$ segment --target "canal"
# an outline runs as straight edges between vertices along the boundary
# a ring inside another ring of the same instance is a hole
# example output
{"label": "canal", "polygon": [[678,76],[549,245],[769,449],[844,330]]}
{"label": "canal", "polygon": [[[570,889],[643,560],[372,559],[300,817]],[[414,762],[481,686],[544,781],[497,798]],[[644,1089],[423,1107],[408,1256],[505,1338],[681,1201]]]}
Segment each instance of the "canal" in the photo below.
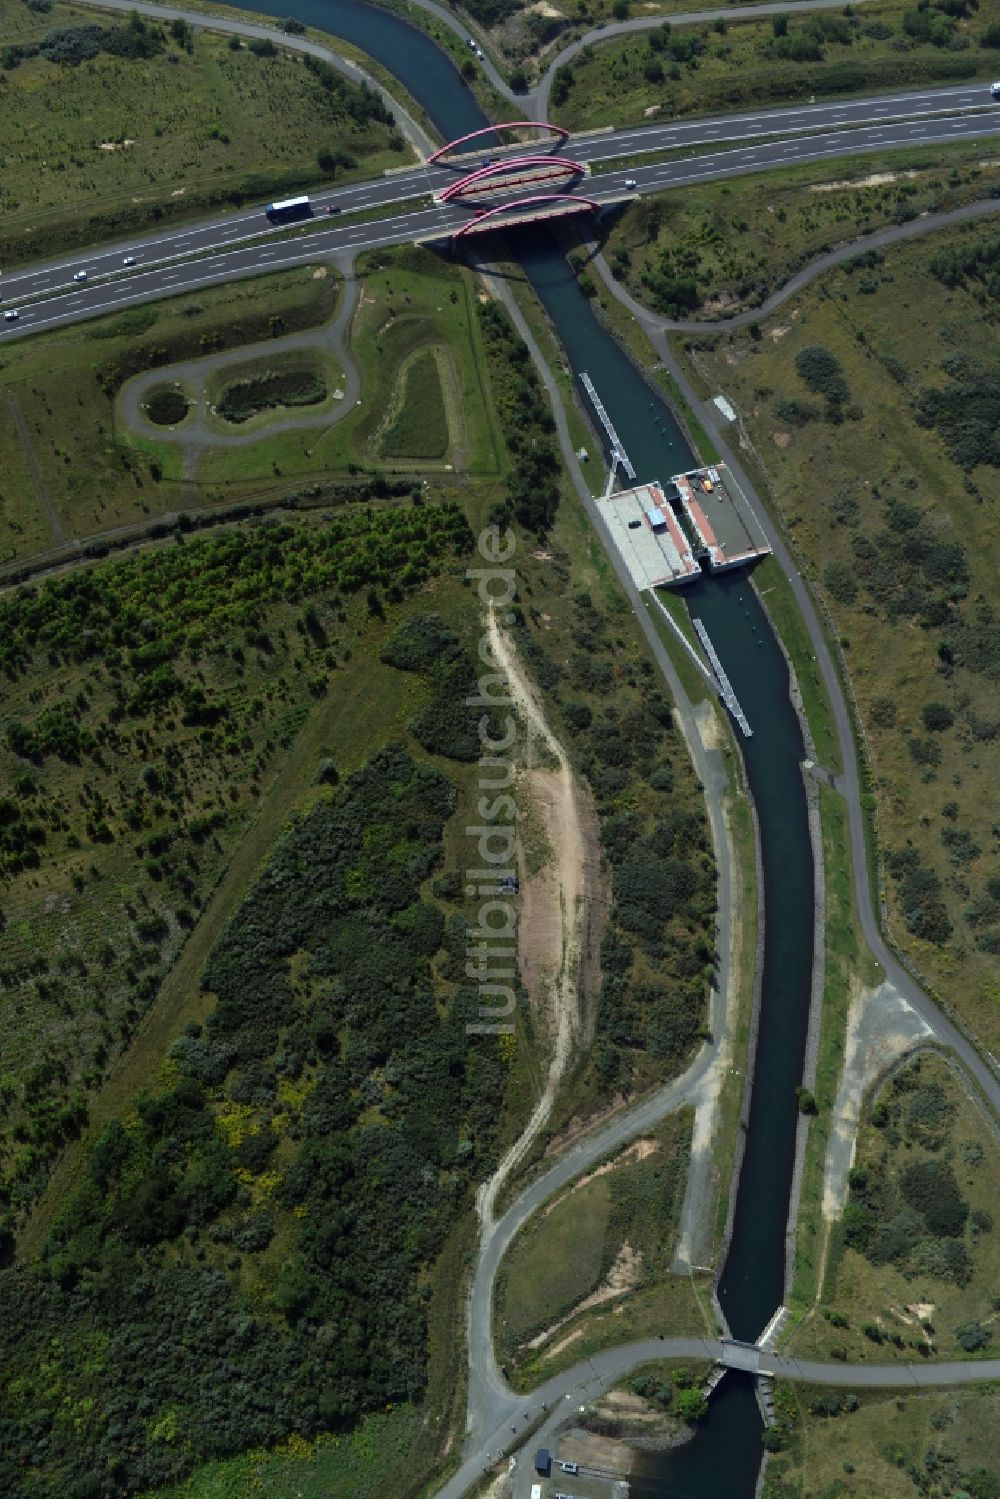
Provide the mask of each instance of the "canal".
{"label": "canal", "polygon": [[[701,581],[685,594],[690,610],[702,618],[754,732],[741,744],[760,829],[765,920],[760,1023],[753,1093],[730,1245],[719,1287],[720,1300],[733,1336],[754,1341],[782,1300],[786,1230],[797,1115],[795,1088],[801,1081],[811,987],[814,910],[814,875],[805,796],[799,767],[805,753],[798,719],[790,701],[787,663],[747,575],[738,573]],[[520,264],[549,315],[576,375],[589,373],[641,480],[667,477],[697,462],[663,397],[649,385],[598,320],[566,260],[547,231],[523,231],[516,242]],[[490,123],[452,62],[425,33],[390,12],[350,0],[256,0],[252,9],[297,18],[361,47],[401,81],[448,140]],[[760,1466],[760,1422],[750,1379],[729,1373],[712,1399],[709,1418],[686,1446],[664,1454],[646,1454],[633,1483],[633,1495],[655,1499],[751,1499]]]}

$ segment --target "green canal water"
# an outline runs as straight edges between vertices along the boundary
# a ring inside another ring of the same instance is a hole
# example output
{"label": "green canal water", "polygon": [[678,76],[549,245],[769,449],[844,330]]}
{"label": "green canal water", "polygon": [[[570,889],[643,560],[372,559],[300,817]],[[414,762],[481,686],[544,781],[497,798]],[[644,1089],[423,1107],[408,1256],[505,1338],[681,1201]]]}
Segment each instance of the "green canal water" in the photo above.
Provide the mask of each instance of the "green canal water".
{"label": "green canal water", "polygon": [[[684,594],[692,613],[702,618],[754,732],[742,747],[760,827],[765,918],[761,1012],[753,1094],[730,1246],[719,1287],[720,1300],[734,1337],[755,1340],[782,1299],[785,1239],[797,1115],[794,1089],[801,1081],[811,982],[814,908],[812,857],[800,763],[805,756],[799,722],[791,705],[786,661],[745,573],[701,580]],[[524,230],[513,242],[521,265],[551,318],[575,374],[589,373],[641,480],[664,479],[697,463],[665,401],[650,386],[596,318],[561,252],[545,230]],[[447,140],[489,124],[451,60],[425,34],[396,15],[353,0],[254,0],[253,9],[284,17],[292,15],[363,48],[403,82]],[[645,1454],[632,1494],[647,1499],[751,1499],[760,1466],[760,1421],[750,1380],[730,1373],[712,1398],[709,1417],[690,1443],[667,1454]]]}

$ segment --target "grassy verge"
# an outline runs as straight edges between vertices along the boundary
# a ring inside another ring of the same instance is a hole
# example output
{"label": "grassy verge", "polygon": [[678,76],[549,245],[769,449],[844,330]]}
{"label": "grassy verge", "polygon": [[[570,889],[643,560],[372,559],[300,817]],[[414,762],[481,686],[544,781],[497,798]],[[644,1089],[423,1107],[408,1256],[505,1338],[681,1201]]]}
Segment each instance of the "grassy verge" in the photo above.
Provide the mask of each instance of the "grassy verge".
{"label": "grassy verge", "polygon": [[[985,430],[937,424],[942,400],[958,400],[969,417],[973,392],[990,389],[997,376],[995,343],[983,314],[994,306],[988,275],[996,232],[976,226],[943,231],[921,242],[867,255],[825,276],[761,326],[760,335],[728,333],[687,345],[687,355],[704,388],[723,391],[739,413],[748,441],[747,462],[785,527],[800,565],[832,620],[857,709],[872,781],[868,789],[888,874],[885,891],[891,933],[928,982],[994,1049],[1000,1040],[997,959],[1000,911],[990,880],[997,835],[991,810],[991,745],[998,719],[996,676],[999,653],[993,616],[981,602],[991,596],[991,520],[1000,485]],[[830,355],[845,384],[844,424],[817,402],[803,374]],[[983,257],[981,269],[961,270],[968,255]]]}
{"label": "grassy verge", "polygon": [[600,448],[577,400],[572,372],[566,361],[564,352],[545,312],[517,263],[504,261],[499,263],[499,271],[506,278],[515,300],[549,368],[555,377],[567,418],[571,439],[576,450],[585,448],[589,455],[591,485],[595,493],[603,488]]}
{"label": "grassy verge", "polygon": [[802,705],[819,763],[836,774],[843,769],[838,737],[826,688],[812,653],[807,629],[787,578],[775,558],[765,558],[754,571],[754,580],[771,620],[791,659],[802,700]]}
{"label": "grassy verge", "polygon": [[984,158],[984,142],[974,141],[943,147],[914,147],[792,167],[731,183],[707,183],[634,201],[613,223],[604,248],[613,270],[631,294],[653,311],[672,318],[714,318],[758,305],[809,261],[831,249],[882,228],[909,222],[922,214],[946,212],[973,201],[994,196],[1000,177],[1000,163]]}
{"label": "grassy verge", "polygon": [[[357,86],[339,78],[328,89],[297,55],[279,49],[267,57],[208,32],[170,31],[151,21],[141,35],[149,56],[115,56],[103,51],[76,67],[65,67],[43,55],[27,56],[4,72],[6,104],[0,116],[0,151],[5,161],[0,249],[4,266],[248,201],[259,202],[334,180],[353,180],[409,163],[413,158],[379,103],[369,119],[352,117],[364,98]],[[31,48],[52,32],[101,27],[134,36],[135,28],[123,17],[61,3],[37,15],[27,36],[18,25],[17,6],[0,12],[0,49]]]}
{"label": "grassy verge", "polygon": [[[712,691],[704,678],[694,665],[689,654],[680,643],[675,632],[663,617],[656,603],[643,595],[643,604],[672,660],[685,692],[693,704],[713,697]],[[658,595],[685,636],[694,643],[695,639],[686,607],[681,600],[667,590],[660,590]]]}
{"label": "grassy verge", "polygon": [[809,1123],[797,1224],[792,1296],[802,1310],[808,1310],[823,1293],[823,1262],[826,1254],[828,1226],[822,1214],[826,1154],[834,1117],[834,1108],[844,1060],[848,1011],[859,986],[870,987],[879,982],[881,971],[868,954],[858,927],[855,907],[846,809],[841,798],[826,786],[818,786],[825,891],[824,972],[821,1023],[814,1094],[818,1111]]}
{"label": "grassy verge", "polygon": [[919,1393],[881,1392],[847,1393],[789,1382],[778,1386],[777,1401],[787,1448],[770,1459],[763,1499],[783,1499],[792,1494],[837,1494],[850,1499],[876,1494],[882,1499],[909,1499],[943,1481],[953,1493],[988,1494],[995,1491],[997,1470],[994,1433],[1000,1398],[996,1385],[957,1390],[943,1389]]}
{"label": "grassy verge", "polygon": [[494,1337],[500,1361],[528,1377],[547,1369],[552,1355],[588,1336],[586,1302],[593,1301],[619,1318],[629,1306],[632,1292],[645,1291],[669,1277],[685,1183],[693,1113],[684,1109],[568,1188],[529,1221],[506,1254],[496,1285]]}
{"label": "grassy verge", "polygon": [[[212,350],[221,350],[323,323],[333,312],[340,286],[339,279],[304,268],[185,295],[18,342],[5,349],[0,375],[0,444],[13,461],[0,504],[0,560],[7,562],[39,552],[63,537],[84,539],[125,524],[138,523],[178,508],[179,495],[166,458],[172,445],[152,437],[139,449],[125,441],[115,422],[114,399],[119,387],[130,375]],[[184,493],[183,507],[198,510],[205,497]]]}
{"label": "grassy verge", "polygon": [[727,1226],[733,1170],[743,1098],[755,990],[758,941],[758,902],[756,840],[751,804],[744,793],[731,790],[726,799],[725,814],[731,843],[733,902],[736,923],[732,959],[736,993],[732,1029],[732,1066],[724,1080],[720,1096],[719,1118],[713,1155],[714,1172],[717,1185],[714,1264]]}
{"label": "grassy verge", "polygon": [[[992,76],[996,69],[994,52],[979,44],[989,22],[982,12],[955,21],[932,7],[915,26],[905,0],[877,0],[856,14],[737,20],[657,30],[589,45],[558,74],[552,90],[553,118],[573,130],[643,121],[650,113],[680,116],[748,105],[759,106],[798,98],[823,97]],[[919,32],[933,28],[933,38]],[[947,45],[957,40],[961,51]]]}
{"label": "grassy verge", "polygon": [[[205,494],[217,500],[236,489],[245,494],[272,485],[276,476],[286,479],[316,478],[374,464],[391,471],[440,473],[449,469],[479,479],[494,480],[501,470],[503,449],[488,383],[484,378],[474,275],[417,248],[369,253],[356,269],[363,283],[360,304],[351,326],[350,345],[361,379],[360,404],[344,418],[325,427],[271,433],[258,444],[208,451],[199,462],[198,477]],[[447,437],[443,454],[428,457],[425,406],[431,395],[426,384],[410,378],[411,361],[425,352],[433,356]]]}

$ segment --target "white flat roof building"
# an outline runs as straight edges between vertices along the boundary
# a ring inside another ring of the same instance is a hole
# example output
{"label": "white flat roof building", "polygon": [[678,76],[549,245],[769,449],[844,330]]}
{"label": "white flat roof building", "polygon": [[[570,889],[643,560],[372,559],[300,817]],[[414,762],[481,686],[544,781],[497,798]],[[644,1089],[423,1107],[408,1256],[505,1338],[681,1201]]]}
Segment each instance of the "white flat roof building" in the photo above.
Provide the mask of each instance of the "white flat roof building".
{"label": "white flat roof building", "polygon": [[639,591],[693,581],[701,572],[692,549],[658,482],[651,482],[598,499],[596,503]]}

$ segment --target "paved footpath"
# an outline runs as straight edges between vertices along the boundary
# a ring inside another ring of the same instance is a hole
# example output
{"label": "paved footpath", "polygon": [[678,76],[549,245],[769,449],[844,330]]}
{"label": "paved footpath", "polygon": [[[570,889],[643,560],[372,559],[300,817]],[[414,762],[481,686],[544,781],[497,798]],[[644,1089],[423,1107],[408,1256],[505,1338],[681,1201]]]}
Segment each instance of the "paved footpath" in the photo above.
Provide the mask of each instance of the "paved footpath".
{"label": "paved footpath", "polygon": [[[342,283],[338,306],[331,320],[318,328],[289,334],[148,371],[128,381],[119,395],[117,409],[120,419],[139,436],[178,443],[188,452],[249,445],[292,431],[332,427],[353,411],[360,395],[360,376],[349,352],[346,334],[358,302],[360,283],[354,278],[350,261],[340,256]],[[332,408],[324,403],[323,411],[298,414],[293,407],[270,413],[265,425],[258,422],[250,431],[219,431],[210,425],[207,401],[204,392],[206,379],[217,370],[308,348],[318,348],[334,356],[344,369],[342,394]],[[176,429],[151,423],[142,406],[151,389],[176,382],[190,384],[196,391],[195,409]]]}

